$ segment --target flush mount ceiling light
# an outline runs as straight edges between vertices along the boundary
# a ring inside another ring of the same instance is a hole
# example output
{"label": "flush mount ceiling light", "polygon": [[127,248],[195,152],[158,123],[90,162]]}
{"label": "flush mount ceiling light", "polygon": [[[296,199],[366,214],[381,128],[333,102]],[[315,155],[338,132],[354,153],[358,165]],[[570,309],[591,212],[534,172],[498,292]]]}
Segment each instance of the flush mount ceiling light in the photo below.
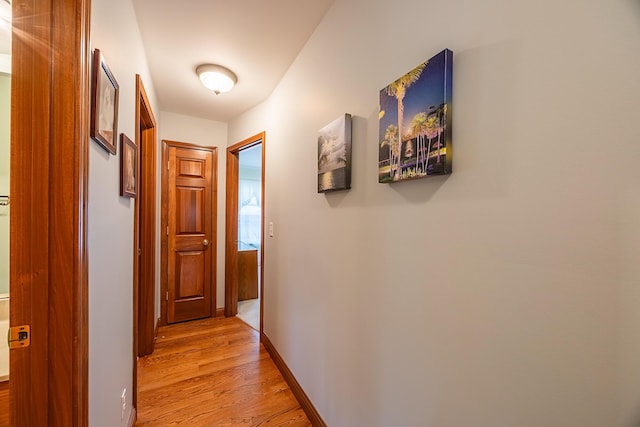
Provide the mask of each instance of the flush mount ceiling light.
{"label": "flush mount ceiling light", "polygon": [[196,68],[196,72],[204,86],[213,91],[214,93],[218,94],[230,91],[237,82],[237,76],[230,70],[220,65],[208,64],[202,64]]}

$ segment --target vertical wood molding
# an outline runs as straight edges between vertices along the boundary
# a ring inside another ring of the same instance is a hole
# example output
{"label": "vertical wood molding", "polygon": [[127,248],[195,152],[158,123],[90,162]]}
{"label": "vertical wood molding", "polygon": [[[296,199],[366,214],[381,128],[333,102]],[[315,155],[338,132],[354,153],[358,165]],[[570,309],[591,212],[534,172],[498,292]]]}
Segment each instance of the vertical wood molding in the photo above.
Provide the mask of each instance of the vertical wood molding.
{"label": "vertical wood molding", "polygon": [[261,236],[259,277],[260,295],[260,319],[259,330],[261,334],[264,330],[264,297],[265,293],[264,270],[265,244],[265,206],[266,194],[265,189],[266,185],[266,176],[265,172],[266,166],[266,132],[262,132],[260,135],[262,141],[261,158],[262,165],[261,172]]}
{"label": "vertical wood molding", "polygon": [[155,296],[156,214],[156,130],[157,124],[140,75],[136,75],[135,121],[136,131],[135,139],[138,151],[138,193],[134,203],[134,243],[133,258],[134,274],[133,278],[134,320],[134,348],[137,356],[143,356],[153,353],[155,322]]}
{"label": "vertical wood molding", "polygon": [[169,159],[168,146],[165,140],[162,141],[161,164],[161,240],[161,251],[160,278],[161,282],[160,286],[161,314],[161,325],[168,325],[167,305],[168,279],[167,265],[168,267],[168,237],[167,233],[168,219],[168,172],[167,167]]}
{"label": "vertical wood molding", "polygon": [[89,124],[89,48],[90,0],[13,0],[13,12],[11,154],[11,193],[17,196],[12,200],[11,219],[11,325],[31,324],[31,347],[11,352],[11,417],[13,425],[53,425],[86,426],[88,422],[88,276],[86,243]]}
{"label": "vertical wood molding", "polygon": [[[10,420],[22,420],[23,425],[48,425],[48,351],[48,291],[49,203],[50,91],[50,63],[48,50],[42,51],[42,45],[48,46],[50,42],[51,3],[34,0],[13,0],[13,33],[25,36],[12,36],[11,123],[11,167],[10,195],[15,195],[11,201],[10,222],[10,325],[31,325],[32,342],[30,347],[18,350],[11,350],[10,361]],[[33,126],[33,118],[37,118],[39,126]]]}
{"label": "vertical wood molding", "polygon": [[[87,215],[89,120],[89,104],[90,60],[89,44],[90,0],[54,0],[52,23],[53,31],[51,113],[50,190],[50,235],[49,260],[50,264],[49,301],[50,310],[49,323],[50,372],[49,395],[50,421],[57,425],[79,426],[88,424],[88,320]],[[60,195],[71,195],[68,199]]]}
{"label": "vertical wood molding", "polygon": [[[139,355],[151,354],[157,330],[157,326],[154,321],[155,317],[155,290],[156,204],[156,130],[157,124],[140,75],[136,73],[135,106],[135,140],[138,151],[138,185],[139,191],[134,203],[133,279],[133,360],[132,408],[134,412],[137,406],[137,359]],[[140,248],[141,256],[137,255]]]}
{"label": "vertical wood molding", "polygon": [[314,427],[328,427],[324,421],[301,386],[298,382],[293,374],[268,337],[263,333],[261,333],[260,340],[271,357],[289,386],[292,392],[307,416]]}
{"label": "vertical wood molding", "polygon": [[212,206],[211,243],[212,252],[211,269],[212,267],[211,276],[211,315],[216,317],[217,297],[217,278],[218,266],[217,262],[218,246],[218,168],[218,147],[212,147],[212,166],[211,189]]}
{"label": "vertical wood molding", "polygon": [[238,183],[239,163],[238,154],[228,149],[226,156],[226,210],[225,227],[226,231],[225,238],[225,317],[231,317],[237,314],[238,289],[237,272],[237,252],[238,230],[238,214],[237,210],[238,202]]}

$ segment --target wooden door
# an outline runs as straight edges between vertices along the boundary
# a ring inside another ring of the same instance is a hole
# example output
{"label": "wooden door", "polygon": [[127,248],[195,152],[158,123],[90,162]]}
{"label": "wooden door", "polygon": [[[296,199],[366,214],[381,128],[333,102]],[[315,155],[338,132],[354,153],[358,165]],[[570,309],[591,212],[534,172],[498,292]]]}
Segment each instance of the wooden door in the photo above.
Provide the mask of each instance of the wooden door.
{"label": "wooden door", "polygon": [[211,150],[170,146],[168,150],[168,198],[167,211],[168,227],[167,322],[170,323],[212,316],[212,296],[214,271],[212,271],[215,242],[213,231],[212,187],[213,177],[213,154]]}
{"label": "wooden door", "polygon": [[237,260],[238,270],[237,274],[238,288],[238,301],[244,301],[258,298],[258,250],[244,250],[237,252]]}

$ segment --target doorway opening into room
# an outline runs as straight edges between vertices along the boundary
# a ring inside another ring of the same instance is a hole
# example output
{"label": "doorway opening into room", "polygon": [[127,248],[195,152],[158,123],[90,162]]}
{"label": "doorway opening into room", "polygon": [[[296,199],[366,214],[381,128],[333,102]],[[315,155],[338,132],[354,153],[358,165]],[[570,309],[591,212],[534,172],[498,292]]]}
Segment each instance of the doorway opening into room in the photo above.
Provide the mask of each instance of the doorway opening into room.
{"label": "doorway opening into room", "polygon": [[227,153],[227,209],[225,311],[227,317],[235,315],[258,331],[262,331],[262,314],[264,286],[263,280],[264,206],[264,132],[228,148]]}
{"label": "doorway opening into room", "polygon": [[155,189],[156,175],[156,133],[157,124],[140,75],[136,75],[136,108],[135,123],[137,128],[136,137],[136,144],[138,148],[137,164],[138,176],[138,193],[134,203],[133,306],[133,386],[132,401],[133,409],[137,408],[137,358],[151,354],[153,350],[156,326],[155,294],[155,268],[156,260],[155,256],[156,238],[156,193]]}
{"label": "doorway opening into room", "polygon": [[260,327],[260,291],[259,282],[260,258],[262,226],[261,222],[262,212],[261,204],[262,196],[262,144],[258,144],[239,152],[238,207],[238,317],[258,331]]}

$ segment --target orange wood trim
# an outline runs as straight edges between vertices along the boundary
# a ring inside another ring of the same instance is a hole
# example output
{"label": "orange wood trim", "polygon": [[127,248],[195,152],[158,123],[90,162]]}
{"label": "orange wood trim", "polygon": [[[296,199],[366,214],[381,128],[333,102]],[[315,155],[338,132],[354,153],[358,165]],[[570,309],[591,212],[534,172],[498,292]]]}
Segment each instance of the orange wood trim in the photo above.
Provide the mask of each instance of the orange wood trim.
{"label": "orange wood trim", "polygon": [[[132,396],[132,411],[137,407],[137,356],[152,353],[156,329],[155,318],[155,296],[156,196],[155,186],[156,178],[156,121],[140,75],[136,75],[135,110],[135,126],[136,132],[135,139],[138,150],[138,195],[134,202],[133,282],[133,373]],[[138,257],[138,248],[142,250]]]}
{"label": "orange wood trim", "polygon": [[265,189],[265,184],[266,148],[266,133],[262,132],[259,137],[262,141],[262,153],[261,188],[262,193],[261,200],[261,235],[260,258],[260,265],[259,269],[260,281],[260,332],[264,331],[264,265],[265,243],[265,202],[266,198]]}
{"label": "orange wood trim", "polygon": [[169,147],[205,150],[212,152],[212,182],[211,186],[212,192],[212,242],[216,242],[212,247],[212,278],[211,301],[211,311],[212,315],[217,316],[216,306],[217,302],[216,296],[217,292],[217,217],[218,213],[217,206],[218,182],[217,184],[218,170],[217,147],[206,146],[177,141],[167,140],[162,140],[161,177],[161,288],[161,311],[160,324],[164,326],[168,325],[168,309],[166,297],[168,290],[168,237],[166,232],[168,225],[168,204],[169,172],[167,167],[169,160]]}
{"label": "orange wood trim", "polygon": [[265,132],[263,131],[246,139],[239,142],[228,147],[227,150],[230,152],[238,152],[242,149],[249,148],[255,145],[259,144],[264,140],[265,136]]}
{"label": "orange wood trim", "polygon": [[[73,217],[71,234],[68,245],[73,245],[74,249],[67,265],[57,265],[58,270],[71,270],[74,277],[71,293],[73,308],[71,329],[68,333],[72,357],[71,366],[72,395],[67,404],[63,403],[71,413],[67,418],[76,426],[88,426],[89,418],[89,357],[88,353],[89,339],[89,303],[88,256],[87,243],[89,168],[89,137],[90,117],[88,113],[90,106],[90,59],[91,55],[89,43],[90,38],[91,0],[78,0],[76,4],[75,17],[76,33],[72,42],[75,47],[77,82],[71,85],[68,72],[64,65],[59,65],[56,74],[69,87],[62,89],[69,94],[58,101],[63,105],[67,103],[74,105],[73,115],[77,124],[76,129],[69,131],[63,120],[54,120],[56,128],[65,129],[65,133],[59,136],[67,142],[68,150],[75,152],[74,164],[77,175],[71,184],[77,195],[68,215]],[[50,335],[50,345],[59,350],[58,341],[54,335]],[[67,306],[68,300],[60,299],[59,304],[54,301],[54,307],[58,308]],[[68,175],[69,170],[66,164],[56,172],[62,175]],[[69,355],[62,354],[53,358],[68,360]],[[66,392],[60,389],[52,391],[55,395]],[[58,317],[56,308],[51,316]],[[58,10],[59,15],[66,13]],[[64,368],[59,362],[57,367]],[[66,203],[60,199],[59,204]],[[65,19],[72,19],[70,15]]]}
{"label": "orange wood trim", "polygon": [[236,207],[238,202],[238,190],[239,154],[240,150],[262,143],[262,210],[261,215],[262,225],[260,275],[261,299],[260,327],[262,331],[263,325],[264,275],[264,222],[265,158],[266,136],[265,132],[261,132],[227,148],[226,200],[226,211],[225,228],[226,232],[225,243],[225,316],[230,317],[237,315],[238,288],[237,271],[237,242],[238,216]]}
{"label": "orange wood trim", "polygon": [[[50,53],[46,50],[40,54],[36,40],[46,47],[50,42],[50,3],[32,0],[13,0],[13,13],[11,101],[10,195],[22,194],[24,197],[12,197],[10,213],[10,325],[30,324],[32,333],[40,331],[38,339],[33,338],[30,348],[10,351],[10,420],[20,419],[26,425],[48,425],[48,376],[49,366],[46,362],[49,353],[48,338],[48,301],[49,201],[50,97]],[[38,126],[33,126],[32,116],[38,118]]]}
{"label": "orange wood trim", "polygon": [[295,377],[266,334],[261,333],[261,343],[262,343],[281,373],[291,390],[297,400],[314,427],[328,427],[301,386],[298,382]]}
{"label": "orange wood trim", "polygon": [[[133,281],[132,285],[133,291],[133,358],[132,393],[132,408],[137,407],[137,363],[139,344],[140,340],[139,331],[140,316],[139,312],[140,262],[136,252],[140,244],[139,234],[140,220],[140,214],[139,197],[134,198],[134,219],[133,242]],[[140,173],[141,162],[140,135],[141,120],[140,103],[139,77],[136,74],[135,111],[135,128],[136,130],[135,141],[138,151],[137,160],[138,176]],[[140,188],[140,180],[138,177],[138,188]]]}
{"label": "orange wood trim", "polygon": [[30,348],[11,351],[10,418],[17,425],[41,425],[63,425],[84,426],[88,425],[88,371],[87,254],[86,243],[89,124],[89,46],[90,0],[13,0],[11,150],[11,194],[18,195],[12,199],[11,220],[11,325],[31,324],[32,340]]}
{"label": "orange wood trim", "polygon": [[225,246],[225,317],[231,317],[237,314],[238,291],[237,270],[237,252],[238,230],[238,214],[237,210],[238,202],[238,183],[239,163],[238,154],[227,149],[226,182],[226,210],[225,227],[226,231]]}
{"label": "orange wood trim", "polygon": [[139,323],[140,331],[139,356],[147,355],[153,353],[155,321],[155,279],[156,223],[156,123],[141,78],[137,74],[136,83],[139,100],[136,104],[140,107],[138,130],[141,172],[139,176],[139,182],[142,192],[136,200],[139,204],[140,210],[139,214],[140,228],[139,232],[141,253],[140,260],[139,288],[141,292],[139,296]]}
{"label": "orange wood trim", "polygon": [[216,313],[217,301],[217,270],[218,272],[217,259],[218,233],[218,182],[218,151],[217,147],[213,147],[212,160],[212,181],[211,185],[212,195],[212,227],[211,231],[212,235],[212,277],[211,300],[211,314]]}
{"label": "orange wood trim", "polygon": [[0,425],[5,426],[9,426],[9,381],[0,381]]}
{"label": "orange wood trim", "polygon": [[160,232],[161,238],[161,265],[160,269],[161,279],[161,293],[160,297],[161,303],[161,312],[160,321],[163,326],[168,325],[167,302],[166,296],[168,291],[168,273],[167,269],[168,263],[168,238],[167,234],[168,220],[168,182],[169,176],[167,168],[169,160],[169,148],[165,140],[162,141],[161,166],[161,228]]}
{"label": "orange wood trim", "polygon": [[178,148],[195,149],[200,149],[213,152],[217,151],[217,147],[212,146],[208,146],[190,143],[178,141],[168,140],[163,140],[163,143],[165,143],[169,146]]}

